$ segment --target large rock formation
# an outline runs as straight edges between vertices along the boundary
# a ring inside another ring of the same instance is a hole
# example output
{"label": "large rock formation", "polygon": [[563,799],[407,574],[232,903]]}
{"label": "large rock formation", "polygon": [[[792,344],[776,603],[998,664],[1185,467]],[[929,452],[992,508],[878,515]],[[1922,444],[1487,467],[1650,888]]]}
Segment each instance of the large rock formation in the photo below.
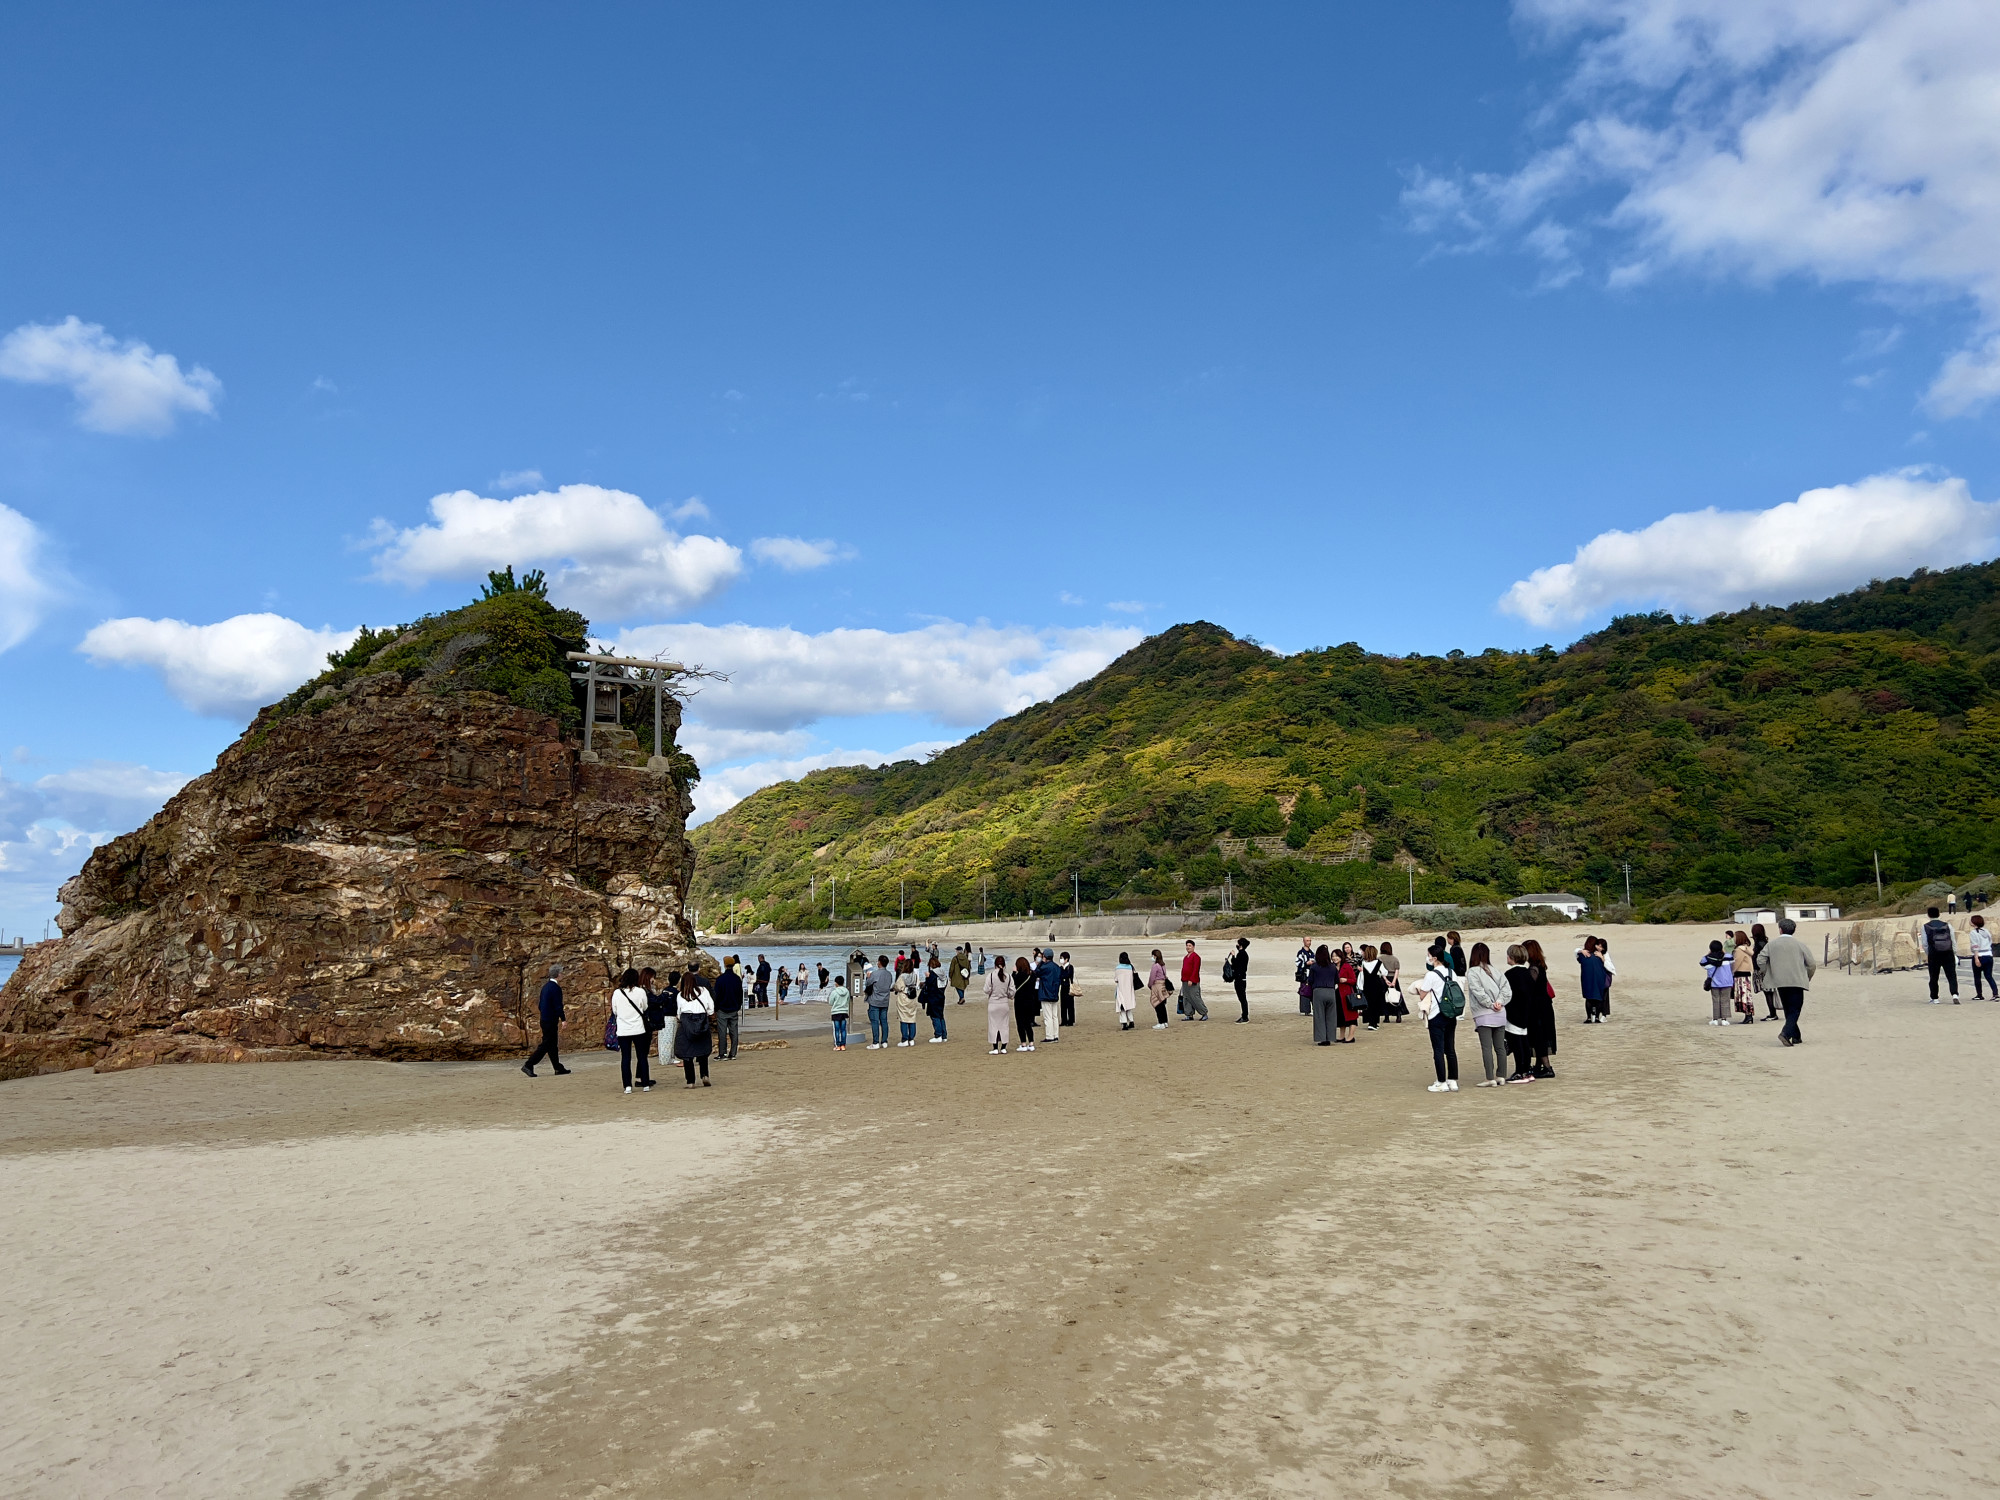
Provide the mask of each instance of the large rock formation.
{"label": "large rock formation", "polygon": [[101,848],[62,890],[61,941],[32,950],[0,995],[0,1077],[90,1065],[102,1070],[162,1062],[365,1055],[395,1058],[469,1058],[517,1052],[529,1043],[537,991],[550,961],[566,964],[572,1047],[593,1046],[604,1021],[610,975],[627,964],[677,969],[697,956],[683,906],[694,858],[684,832],[692,802],[680,777],[622,764],[585,764],[555,717],[487,691],[441,691],[412,672],[367,671],[365,663],[312,690],[309,711],[266,712],[208,773],[186,787],[146,826]]}

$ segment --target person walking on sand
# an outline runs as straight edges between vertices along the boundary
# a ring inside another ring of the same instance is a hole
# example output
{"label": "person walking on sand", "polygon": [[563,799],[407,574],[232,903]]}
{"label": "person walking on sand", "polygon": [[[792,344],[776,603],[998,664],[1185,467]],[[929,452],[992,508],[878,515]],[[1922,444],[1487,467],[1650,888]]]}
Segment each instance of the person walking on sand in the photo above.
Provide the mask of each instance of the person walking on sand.
{"label": "person walking on sand", "polygon": [[1526,1020],[1533,1006],[1534,984],[1527,967],[1526,950],[1521,944],[1512,944],[1507,949],[1508,968],[1503,976],[1508,989],[1505,1005],[1507,1016],[1505,1027],[1508,1043],[1513,1055],[1514,1070],[1507,1080],[1511,1084],[1533,1083],[1536,1077],[1532,1064],[1532,1045]]}
{"label": "person walking on sand", "polygon": [[919,990],[919,1000],[930,1020],[933,1032],[930,1043],[941,1043],[947,1040],[945,1017],[945,983],[939,968],[939,960],[935,955],[930,958],[925,975]]}
{"label": "person walking on sand", "polygon": [[1339,1039],[1339,970],[1334,954],[1323,943],[1315,950],[1313,963],[1308,972],[1313,1022],[1312,1040],[1315,1046],[1329,1046]]}
{"label": "person walking on sand", "polygon": [[1389,990],[1395,993],[1388,1001],[1387,1017],[1393,1019],[1399,1024],[1407,1013],[1407,1004],[1402,1000],[1400,977],[1400,959],[1395,955],[1392,943],[1386,940],[1381,943],[1379,951],[1381,964],[1388,982]]}
{"label": "person walking on sand", "polygon": [[1454,972],[1449,946],[1440,938],[1427,953],[1426,970],[1413,987],[1418,999],[1418,1014],[1426,1023],[1432,1045],[1436,1082],[1429,1086],[1429,1092],[1458,1092],[1458,1061],[1455,1049],[1455,1026],[1465,1007],[1465,996]]}
{"label": "person walking on sand", "polygon": [[708,1060],[712,1048],[714,1003],[711,993],[700,984],[698,974],[691,970],[682,975],[678,1008],[678,1024],[673,1049],[683,1066],[686,1088],[693,1089],[698,1065],[701,1087],[710,1087]]}
{"label": "person walking on sand", "polygon": [[890,971],[888,955],[880,954],[876,969],[869,970],[864,981],[864,997],[868,1014],[871,1039],[867,1050],[883,1050],[889,1045],[888,1030],[888,1012],[892,999],[896,976]]}
{"label": "person walking on sand", "polygon": [[1161,950],[1156,948],[1152,952],[1153,962],[1148,976],[1147,985],[1148,994],[1156,1015],[1155,1030],[1167,1029],[1168,1023],[1166,1000],[1169,993],[1169,984]]}
{"label": "person walking on sand", "polygon": [[829,994],[829,1008],[834,1034],[834,1050],[841,1052],[847,1051],[847,1037],[853,996],[844,983],[837,978]]}
{"label": "person walking on sand", "polygon": [[612,1009],[620,1055],[621,1080],[626,1094],[633,1092],[634,1076],[633,1059],[637,1059],[637,1083],[642,1092],[652,1089],[648,1057],[652,1038],[646,1023],[647,995],[637,970],[629,968],[624,971],[612,996]]}
{"label": "person walking on sand", "polygon": [[1044,1043],[1057,1043],[1060,1038],[1060,1017],[1062,982],[1062,969],[1048,950],[1043,949],[1035,970],[1043,1039]]}
{"label": "person walking on sand", "polygon": [[1985,990],[1992,993],[1984,997],[2000,1001],[2000,988],[1996,988],[1994,981],[1992,936],[1985,923],[1984,915],[1973,915],[1970,920],[1968,943],[1976,1001],[1982,998],[1982,977]]}
{"label": "person walking on sand", "polygon": [[1930,906],[1928,910],[1928,919],[1922,928],[1923,948],[1928,966],[1930,1004],[1940,1004],[1938,982],[1941,971],[1947,979],[1953,1004],[1960,1004],[1957,976],[1957,961],[1954,936],[1950,923],[1940,918],[1938,906]]}
{"label": "person walking on sand", "polygon": [[1362,1022],[1370,1032],[1377,1030],[1386,1014],[1388,987],[1388,979],[1380,961],[1378,949],[1374,945],[1363,943],[1360,952],[1359,977]]}
{"label": "person walking on sand", "polygon": [[912,959],[912,968],[897,979],[895,985],[895,996],[899,1034],[898,1047],[910,1047],[916,1045],[917,1021],[920,1009],[918,997],[919,982]]}
{"label": "person walking on sand", "polygon": [[[988,1055],[1004,1055],[1008,1047],[1008,1038],[1011,1025],[1012,988],[1008,978],[1003,955],[997,955],[994,964],[984,971],[983,985],[987,1006],[986,1033],[990,1043]],[[981,963],[985,964],[985,954],[981,949]]]}
{"label": "person walking on sand", "polygon": [[723,970],[715,982],[712,992],[714,1003],[716,1038],[716,1054],[720,1060],[734,1060],[740,1048],[740,1014],[743,1007],[743,986],[739,958],[733,955],[725,958]]}
{"label": "person walking on sand", "polygon": [[1061,982],[1059,995],[1060,1027],[1067,1029],[1075,1026],[1075,968],[1066,950],[1057,956],[1061,970]]}
{"label": "person walking on sand", "polygon": [[550,965],[538,998],[541,1039],[539,1045],[524,1064],[522,1070],[529,1078],[537,1077],[535,1065],[546,1057],[556,1076],[568,1075],[571,1071],[561,1063],[559,1053],[560,1032],[566,1021],[563,993],[560,981],[564,970],[560,962]]}
{"label": "person walking on sand", "polygon": [[955,948],[948,970],[948,982],[957,994],[957,1003],[962,1006],[965,1002],[965,992],[971,978],[972,968],[969,953],[970,945],[962,945]]}
{"label": "person walking on sand", "polygon": [[1181,966],[1181,1001],[1184,1013],[1192,1020],[1208,1021],[1210,1017],[1201,993],[1201,960],[1195,941],[1186,940]]}
{"label": "person walking on sand", "polygon": [[1738,931],[1732,959],[1732,1000],[1734,1012],[1742,1017],[1742,1024],[1755,1024],[1755,967],[1752,941],[1748,932]]}
{"label": "person walking on sand", "polygon": [[1488,945],[1480,941],[1471,948],[1464,986],[1475,1033],[1478,1039],[1485,1078],[1478,1086],[1489,1087],[1504,1084],[1508,1076],[1505,1019],[1506,984],[1492,969]]}
{"label": "person walking on sand", "polygon": [[1015,961],[1013,980],[1014,1017],[1018,1037],[1017,1054],[1035,1051],[1034,1036],[1035,1021],[1040,1010],[1037,977],[1026,956],[1019,956]]}
{"label": "person walking on sand", "polygon": [[755,971],[752,1004],[753,1008],[769,1008],[769,988],[772,969],[765,955],[760,953]]}
{"label": "person walking on sand", "polygon": [[1585,1024],[1596,1024],[1599,1018],[1599,1006],[1605,990],[1605,970],[1597,952],[1597,939],[1593,936],[1586,936],[1583,945],[1577,949],[1575,955],[1580,967],[1580,987],[1585,1006]]}
{"label": "person walking on sand", "polygon": [[1708,1024],[1712,1026],[1727,1026],[1730,1022],[1730,1009],[1734,983],[1733,961],[1730,955],[1725,952],[1721,940],[1712,940],[1708,951],[1699,962],[1704,971],[1704,989],[1711,1003],[1711,1017]]}
{"label": "person walking on sand", "polygon": [[1128,952],[1120,952],[1114,975],[1114,1000],[1121,1032],[1135,1029],[1134,1013],[1136,1009],[1139,981]]}
{"label": "person walking on sand", "polygon": [[1522,945],[1526,969],[1534,992],[1527,1022],[1528,1035],[1535,1062],[1534,1069],[1536,1077],[1546,1080],[1556,1077],[1551,1060],[1558,1048],[1554,1006],[1554,988],[1549,976],[1547,960],[1538,940],[1526,939]]}
{"label": "person walking on sand", "polygon": [[1238,1023],[1247,1023],[1249,1019],[1247,995],[1247,967],[1249,952],[1249,939],[1239,936],[1234,952],[1225,962],[1224,981],[1233,985],[1239,1004],[1240,1013],[1237,1019]]}
{"label": "person walking on sand", "polygon": [[1785,1021],[1779,1036],[1782,1045],[1791,1047],[1804,1041],[1798,1025],[1807,990],[1816,971],[1816,965],[1809,948],[1794,936],[1796,924],[1791,918],[1779,920],[1780,937],[1770,940],[1756,958],[1759,978],[1766,993],[1776,993],[1783,1008]]}

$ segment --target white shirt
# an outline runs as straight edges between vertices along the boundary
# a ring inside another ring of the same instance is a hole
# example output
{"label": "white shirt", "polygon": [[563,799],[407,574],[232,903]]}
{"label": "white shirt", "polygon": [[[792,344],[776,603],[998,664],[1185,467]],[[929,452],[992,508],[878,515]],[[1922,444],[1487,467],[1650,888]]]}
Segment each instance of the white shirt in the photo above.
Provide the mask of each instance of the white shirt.
{"label": "white shirt", "polygon": [[646,1032],[645,1015],[647,996],[644,988],[620,988],[613,995],[613,1010],[619,1036],[641,1035]]}
{"label": "white shirt", "polygon": [[1993,940],[1990,931],[1982,926],[1970,929],[1969,942],[1969,952],[1973,957],[1990,956],[1993,952]]}
{"label": "white shirt", "polygon": [[1439,1001],[1444,993],[1445,975],[1441,970],[1431,967],[1411,986],[1419,1000],[1419,1017],[1426,1021],[1439,1013]]}
{"label": "white shirt", "polygon": [[715,1014],[715,1004],[711,993],[707,988],[698,986],[694,994],[690,996],[684,993],[678,996],[678,1014],[683,1015],[698,1013],[711,1015]]}

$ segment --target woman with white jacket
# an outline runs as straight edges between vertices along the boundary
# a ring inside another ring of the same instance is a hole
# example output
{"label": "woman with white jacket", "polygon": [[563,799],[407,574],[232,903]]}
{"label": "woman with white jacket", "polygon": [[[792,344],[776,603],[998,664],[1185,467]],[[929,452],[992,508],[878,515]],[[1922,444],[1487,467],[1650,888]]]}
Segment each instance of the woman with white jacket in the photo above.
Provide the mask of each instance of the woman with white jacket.
{"label": "woman with white jacket", "polygon": [[633,1057],[637,1057],[637,1081],[641,1091],[650,1091],[653,1085],[650,1075],[648,1056],[651,1046],[651,1035],[645,1022],[649,997],[636,970],[629,968],[623,972],[610,999],[619,1046],[621,1077],[626,1095],[633,1091]]}
{"label": "woman with white jacket", "polygon": [[1005,1054],[1013,1019],[1013,987],[1008,976],[1004,956],[996,955],[985,973],[983,984],[988,1013],[986,1031],[990,1042],[989,1055]]}
{"label": "woman with white jacket", "polygon": [[1465,983],[1469,1012],[1479,1042],[1485,1078],[1478,1086],[1485,1087],[1506,1083],[1508,1050],[1506,1031],[1505,1003],[1509,989],[1503,978],[1492,970],[1488,945],[1479,942],[1471,949]]}
{"label": "woman with white jacket", "polygon": [[1135,1028],[1134,1016],[1139,985],[1138,976],[1128,953],[1120,952],[1114,976],[1114,998],[1121,1030],[1130,1030]]}

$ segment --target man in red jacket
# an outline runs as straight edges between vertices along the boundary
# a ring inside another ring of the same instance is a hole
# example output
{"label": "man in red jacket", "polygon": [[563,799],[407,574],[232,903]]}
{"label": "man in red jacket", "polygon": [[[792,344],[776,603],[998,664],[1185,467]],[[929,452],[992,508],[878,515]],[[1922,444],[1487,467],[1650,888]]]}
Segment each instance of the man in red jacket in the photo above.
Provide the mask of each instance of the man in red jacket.
{"label": "man in red jacket", "polygon": [[1187,940],[1181,967],[1181,1003],[1184,1013],[1191,1019],[1208,1020],[1209,1014],[1201,994],[1200,980],[1201,960],[1193,940]]}

